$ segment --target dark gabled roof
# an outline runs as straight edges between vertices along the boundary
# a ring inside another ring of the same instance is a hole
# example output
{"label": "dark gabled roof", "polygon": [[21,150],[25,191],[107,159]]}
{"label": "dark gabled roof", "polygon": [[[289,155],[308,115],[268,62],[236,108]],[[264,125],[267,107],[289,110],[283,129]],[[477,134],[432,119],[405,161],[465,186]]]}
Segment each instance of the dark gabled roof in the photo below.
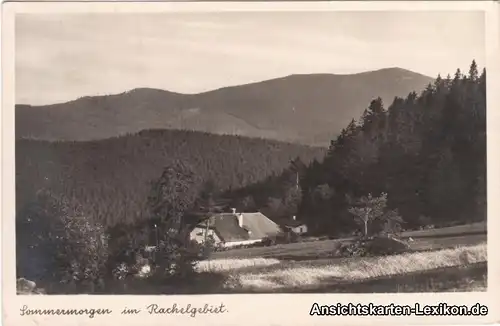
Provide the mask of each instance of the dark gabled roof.
{"label": "dark gabled roof", "polygon": [[213,223],[214,228],[220,236],[224,242],[240,241],[248,240],[250,239],[249,235],[247,231],[239,227],[238,220],[236,216],[232,214],[223,213],[214,215],[210,218],[210,222]]}
{"label": "dark gabled roof", "polygon": [[[224,213],[212,215],[209,223],[210,227],[216,230],[216,232],[221,239],[226,242],[252,240],[258,240],[266,237],[275,235],[281,232],[279,226],[261,213],[257,212],[258,213],[241,213],[243,218],[243,225],[241,228],[238,223],[238,214],[228,213]],[[197,225],[199,227],[206,227],[208,219]]]}
{"label": "dark gabled roof", "polygon": [[260,239],[264,238],[268,236],[273,236],[281,232],[279,226],[260,212],[254,213],[243,213],[243,226],[251,232],[250,239]]}
{"label": "dark gabled roof", "polygon": [[289,227],[293,228],[307,224],[304,222],[299,220],[287,219],[281,219],[277,222],[283,227]]}

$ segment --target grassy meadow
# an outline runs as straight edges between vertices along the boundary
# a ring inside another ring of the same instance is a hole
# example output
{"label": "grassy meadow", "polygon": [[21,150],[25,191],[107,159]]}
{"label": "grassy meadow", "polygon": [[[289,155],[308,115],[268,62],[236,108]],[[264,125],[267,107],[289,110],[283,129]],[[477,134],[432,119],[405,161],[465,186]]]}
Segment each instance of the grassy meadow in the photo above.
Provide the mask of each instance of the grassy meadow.
{"label": "grassy meadow", "polygon": [[291,292],[420,292],[465,291],[485,291],[487,287],[487,261],[486,226],[484,222],[471,225],[407,232],[402,237],[412,237],[411,251],[400,255],[373,257],[339,258],[337,250],[341,244],[353,240],[346,239],[314,241],[258,248],[239,249],[215,253],[212,259],[197,263],[196,271],[201,274],[214,274],[223,276],[226,280],[219,292],[242,293]]}
{"label": "grassy meadow", "polygon": [[280,261],[274,258],[232,259],[217,259],[200,262],[197,267],[197,272],[227,274],[228,280],[224,285],[224,291],[237,292],[335,292],[342,289],[346,292],[350,292],[357,288],[359,292],[373,292],[376,287],[381,292],[396,292],[416,290],[436,291],[437,288],[451,290],[463,283],[471,285],[470,290],[478,290],[486,287],[486,268],[487,256],[486,243],[477,245],[430,251],[406,253],[400,255],[376,257],[332,259],[323,259],[304,261]]}
{"label": "grassy meadow", "polygon": [[214,253],[210,259],[198,262],[195,267],[195,274],[187,282],[173,281],[167,283],[160,279],[149,278],[145,279],[131,278],[124,282],[109,285],[113,288],[106,293],[125,294],[189,294],[244,293],[371,293],[477,291],[487,291],[487,250],[485,229],[479,225],[474,225],[412,232],[411,250],[402,254],[386,256],[352,257],[348,258],[340,256],[337,250],[341,244],[353,239],[322,240],[255,248],[237,249]]}

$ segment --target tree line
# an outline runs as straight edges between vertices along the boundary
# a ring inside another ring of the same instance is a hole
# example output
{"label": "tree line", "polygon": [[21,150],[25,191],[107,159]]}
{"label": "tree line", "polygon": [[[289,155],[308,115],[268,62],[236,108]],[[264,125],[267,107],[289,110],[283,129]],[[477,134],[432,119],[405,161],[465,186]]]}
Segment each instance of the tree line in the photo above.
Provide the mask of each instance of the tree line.
{"label": "tree line", "polygon": [[[370,195],[379,196],[386,194],[388,208],[398,212],[405,228],[415,228],[427,225],[445,225],[484,220],[486,216],[486,68],[480,74],[475,60],[465,75],[458,68],[453,77],[448,75],[444,78],[440,75],[421,92],[411,92],[404,98],[396,97],[387,108],[380,98],[373,99],[357,122],[354,118],[331,143],[325,159],[321,162],[317,160],[305,164],[296,160],[282,175],[271,177],[262,182],[232,192],[234,205],[248,205],[266,212],[273,217],[284,217],[297,214],[317,233],[348,234],[359,227],[354,223],[350,209],[357,199]],[[298,188],[294,181],[297,172],[300,178]]]}
{"label": "tree line", "polygon": [[300,157],[307,162],[324,157],[326,149],[267,140],[225,135],[217,135],[199,132],[172,130],[147,130],[138,133],[104,140],[80,142],[53,142],[22,139],[16,141],[16,203],[18,216],[23,215],[23,211],[36,200],[37,191],[44,189],[58,195],[63,195],[68,201],[77,203],[85,214],[92,216],[106,227],[122,223],[128,224],[149,218],[147,211],[147,198],[150,192],[151,182],[157,180],[165,167],[176,161],[182,161],[190,165],[199,182],[194,185],[196,191],[200,190],[203,181],[214,180],[217,190],[236,189],[259,181],[270,175],[280,174],[292,158]]}

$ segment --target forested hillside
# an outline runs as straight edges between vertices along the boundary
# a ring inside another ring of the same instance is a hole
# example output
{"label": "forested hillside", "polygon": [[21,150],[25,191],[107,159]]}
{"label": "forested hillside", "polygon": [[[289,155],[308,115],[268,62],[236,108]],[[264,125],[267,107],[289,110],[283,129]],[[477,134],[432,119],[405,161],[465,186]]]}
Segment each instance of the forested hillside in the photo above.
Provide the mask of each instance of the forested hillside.
{"label": "forested hillside", "polygon": [[324,157],[326,149],[237,136],[222,136],[197,132],[165,130],[147,130],[138,133],[99,141],[77,142],[52,142],[21,139],[16,141],[16,197],[18,214],[22,214],[39,190],[44,189],[63,196],[81,205],[85,213],[109,226],[121,222],[127,223],[147,217],[146,201],[151,189],[151,182],[159,178],[164,167],[178,160],[190,165],[197,177],[202,181],[213,180],[217,189],[224,190],[245,186],[256,182],[274,174],[280,174],[293,158],[299,157],[307,162],[315,158],[320,159]]}
{"label": "forested hillside", "polygon": [[238,135],[313,145],[326,146],[352,118],[360,114],[368,101],[377,96],[389,101],[395,96],[403,96],[413,90],[421,91],[432,78],[400,68],[388,68],[380,70],[348,75],[322,74],[293,75],[255,83],[228,87],[197,94],[181,94],[163,90],[140,88],[114,95],[84,97],[70,102],[40,106],[16,105],[16,137],[21,138],[30,138],[48,140],[93,140],[107,138],[148,129],[172,129],[193,130],[213,133]]}
{"label": "forested hillside", "polygon": [[[52,142],[29,140],[16,140],[17,204],[18,212],[26,207],[39,189],[49,189],[81,204],[87,214],[111,226],[119,222],[128,223],[147,218],[146,200],[151,188],[150,182],[159,178],[162,168],[176,160],[180,160],[190,165],[200,181],[215,181],[215,188],[210,191],[224,198],[240,210],[252,211],[260,210],[273,219],[295,215],[308,222],[314,232],[336,234],[347,233],[357,228],[348,212],[350,199],[372,194],[388,193],[388,207],[398,210],[405,223],[404,228],[410,228],[432,224],[437,225],[482,220],[486,217],[486,70],[480,74],[474,61],[466,75],[457,70],[454,76],[439,76],[420,93],[412,92],[405,97],[396,97],[387,108],[380,97],[371,101],[358,121],[353,119],[332,142],[328,150],[267,140],[187,131],[152,130],[105,140],[81,142]],[[290,165],[290,160],[300,157]]]}
{"label": "forested hillside", "polygon": [[[280,178],[276,177],[232,194],[242,202],[251,203],[275,216],[298,213],[300,217],[308,222],[316,232],[336,234],[351,231],[357,228],[348,212],[350,198],[387,193],[390,207],[398,210],[405,222],[403,227],[409,228],[432,224],[437,225],[482,220],[486,218],[486,69],[479,75],[477,64],[473,62],[468,73],[463,75],[458,69],[454,76],[439,77],[421,93],[412,92],[404,98],[398,97],[387,107],[380,98],[373,100],[358,121],[353,120],[331,144],[325,162],[314,162],[306,167],[291,169]],[[300,197],[294,196],[294,170],[300,173]]]}
{"label": "forested hillside", "polygon": [[[483,220],[486,216],[486,69],[479,76],[477,64],[473,62],[468,73],[463,75],[458,69],[453,77],[444,78],[440,76],[420,94],[411,93],[405,98],[396,98],[386,109],[380,99],[373,100],[357,124],[354,120],[331,145],[324,163],[311,166],[304,175],[302,183],[304,195],[301,211],[312,219],[318,218],[317,225],[330,225],[334,228],[343,228],[347,202],[346,195],[359,196],[384,192],[388,193],[389,205],[397,209],[409,226],[428,223],[441,224],[457,221]],[[323,184],[331,188],[329,200],[318,200],[324,192]],[[346,221],[353,220],[347,216]]]}

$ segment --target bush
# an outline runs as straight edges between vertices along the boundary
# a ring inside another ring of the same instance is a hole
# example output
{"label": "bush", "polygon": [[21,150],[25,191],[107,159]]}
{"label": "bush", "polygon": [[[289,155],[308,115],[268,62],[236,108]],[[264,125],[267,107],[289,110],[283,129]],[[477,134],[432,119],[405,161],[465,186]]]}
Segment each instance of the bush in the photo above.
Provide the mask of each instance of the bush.
{"label": "bush", "polygon": [[363,257],[368,255],[368,244],[366,240],[358,240],[353,243],[343,244],[340,246],[339,251],[340,256],[345,257]]}
{"label": "bush", "polygon": [[391,236],[379,236],[375,237],[359,239],[355,242],[341,245],[338,252],[343,257],[353,257],[376,256],[399,254],[404,252],[410,249],[409,245],[403,241]]}
{"label": "bush", "polygon": [[399,236],[402,232],[403,230],[400,222],[390,219],[383,223],[381,229],[379,233],[379,235],[395,235]]}
{"label": "bush", "polygon": [[16,220],[16,272],[18,278],[25,278],[40,283],[49,283],[60,282],[56,272],[58,269],[57,262],[54,254],[58,249],[59,235],[54,235],[55,224],[59,222],[56,218],[52,218],[45,210],[42,206],[42,203],[37,202],[25,207],[17,213]]}
{"label": "bush", "polygon": [[[217,244],[215,239],[212,235],[208,235],[206,240],[201,246],[200,251],[200,258],[203,259],[209,259],[213,252],[215,252],[221,246]],[[201,245],[196,244],[195,247],[196,248]]]}
{"label": "bush", "polygon": [[109,236],[109,253],[107,265],[107,272],[109,277],[122,279],[127,275],[134,275],[145,263],[152,263],[153,257],[151,252],[147,252],[146,248],[152,232],[150,224],[142,221],[129,225],[119,224],[107,229]]}
{"label": "bush", "polygon": [[399,254],[405,252],[410,249],[407,243],[394,237],[388,236],[383,237],[376,237],[372,239],[369,243],[368,251],[373,255],[388,255]]}
{"label": "bush", "polygon": [[[17,240],[18,252],[18,273],[34,280],[50,283],[59,283],[67,285],[71,285],[72,289],[66,286],[61,290],[72,292],[94,292],[96,284],[102,287],[108,253],[108,238],[102,226],[81,213],[79,206],[75,203],[70,203],[67,199],[55,195],[48,191],[40,191],[37,195],[36,203],[27,211],[20,214],[16,230],[19,236]],[[28,274],[35,277],[30,278]]]}
{"label": "bush", "polygon": [[223,245],[217,243],[212,235],[208,235],[206,242],[200,243],[195,240],[187,240],[186,245],[186,250],[198,256],[197,260],[204,260],[209,259],[214,252],[223,250]]}
{"label": "bush", "polygon": [[155,257],[155,265],[154,276],[164,278],[173,278],[177,279],[191,277],[195,272],[194,267],[198,261],[203,259],[204,248],[198,244],[195,244],[190,241],[185,239],[181,234],[168,234],[164,240],[159,240],[159,247],[156,248]]}
{"label": "bush", "polygon": [[422,229],[431,224],[432,224],[432,219],[429,217],[424,215],[420,215],[417,221],[420,228]]}
{"label": "bush", "polygon": [[302,242],[303,239],[302,236],[294,232],[290,232],[289,241],[291,243],[295,243]]}
{"label": "bush", "polygon": [[270,245],[285,244],[301,242],[302,241],[302,237],[298,234],[295,233],[291,231],[287,231],[277,235],[273,237],[265,238],[264,240],[266,244]]}
{"label": "bush", "polygon": [[265,246],[271,246],[276,244],[276,243],[275,239],[274,239],[270,237],[265,237],[262,242],[262,245]]}
{"label": "bush", "polygon": [[107,247],[107,236],[104,232],[102,225],[90,222],[86,217],[75,217],[64,215],[64,220],[65,228],[62,242],[63,246],[59,253],[59,260],[66,266],[62,272],[63,276],[62,282],[75,282],[85,288],[84,291],[94,292],[94,285],[102,286],[105,274],[105,268],[108,256]]}

